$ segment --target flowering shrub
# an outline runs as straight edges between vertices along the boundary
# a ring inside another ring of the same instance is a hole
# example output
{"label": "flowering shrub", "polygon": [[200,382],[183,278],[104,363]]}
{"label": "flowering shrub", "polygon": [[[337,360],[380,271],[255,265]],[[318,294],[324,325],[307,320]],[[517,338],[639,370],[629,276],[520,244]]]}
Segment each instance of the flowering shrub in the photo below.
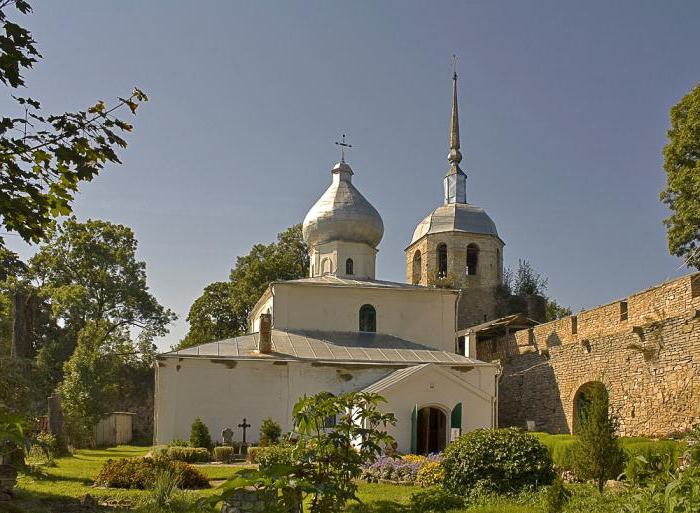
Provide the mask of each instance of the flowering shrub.
{"label": "flowering shrub", "polygon": [[381,480],[385,480],[410,483],[415,483],[421,468],[430,463],[439,464],[442,458],[441,455],[434,454],[429,456],[405,455],[399,458],[386,456],[382,456],[378,458],[372,463],[364,467],[362,476],[366,481],[375,482]]}
{"label": "flowering shrub", "polygon": [[415,484],[416,483],[417,486],[426,488],[441,485],[445,475],[445,470],[441,463],[442,462],[426,460],[418,471]]}

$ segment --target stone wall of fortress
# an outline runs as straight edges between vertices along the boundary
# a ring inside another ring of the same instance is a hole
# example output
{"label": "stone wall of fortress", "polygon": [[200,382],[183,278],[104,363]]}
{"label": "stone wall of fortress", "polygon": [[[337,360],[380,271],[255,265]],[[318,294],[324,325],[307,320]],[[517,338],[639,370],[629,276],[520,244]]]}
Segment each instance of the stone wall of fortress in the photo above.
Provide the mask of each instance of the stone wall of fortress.
{"label": "stone wall of fortress", "polygon": [[622,434],[661,436],[688,429],[700,420],[700,272],[667,282],[617,301],[561,319],[495,339],[480,341],[477,347],[477,357],[485,361],[499,360],[503,368],[499,393],[499,424],[525,427],[528,420],[535,422],[536,429],[559,433],[571,432],[577,392],[587,383],[597,381],[604,383],[610,395],[611,406],[620,416]]}

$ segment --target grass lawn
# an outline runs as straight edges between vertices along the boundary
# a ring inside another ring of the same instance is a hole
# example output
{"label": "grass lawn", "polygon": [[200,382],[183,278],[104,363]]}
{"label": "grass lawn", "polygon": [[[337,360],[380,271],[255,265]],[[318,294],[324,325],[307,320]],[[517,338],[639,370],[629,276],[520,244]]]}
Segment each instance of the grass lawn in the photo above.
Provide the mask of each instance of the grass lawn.
{"label": "grass lawn", "polygon": [[[17,490],[17,500],[0,505],[0,512],[21,513],[49,513],[55,511],[63,511],[66,504],[73,503],[88,494],[113,506],[129,507],[139,505],[148,495],[150,491],[97,488],[91,485],[106,459],[141,456],[150,451],[149,447],[119,446],[114,448],[93,450],[78,450],[73,456],[58,458],[54,467],[38,465],[20,475]],[[409,513],[408,505],[412,494],[421,489],[415,487],[386,484],[375,484],[361,483],[358,494],[363,504],[352,504],[347,507],[347,513]],[[619,511],[620,503],[612,493],[601,497],[590,486],[578,485],[573,488],[575,500],[566,511],[573,513],[591,513]],[[496,498],[455,513],[536,513],[544,511],[537,498],[530,496],[523,499]],[[214,482],[229,478],[243,467],[226,465],[195,465],[201,472]],[[210,489],[184,492],[192,499],[216,493],[215,487]]]}

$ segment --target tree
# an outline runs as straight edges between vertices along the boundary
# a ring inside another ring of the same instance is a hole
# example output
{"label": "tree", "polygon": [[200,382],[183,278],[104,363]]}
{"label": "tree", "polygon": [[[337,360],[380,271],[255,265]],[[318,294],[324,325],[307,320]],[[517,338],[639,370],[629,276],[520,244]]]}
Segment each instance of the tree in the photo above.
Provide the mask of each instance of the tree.
{"label": "tree", "polygon": [[191,426],[191,431],[189,443],[191,447],[200,448],[205,448],[211,450],[212,446],[213,446],[210,434],[208,428],[201,419],[200,417],[197,417]]}
{"label": "tree", "polygon": [[688,266],[693,266],[700,270],[700,84],[698,84],[677,104],[671,108],[670,115],[671,126],[667,133],[669,141],[663,150],[664,166],[667,176],[666,188],[660,193],[660,199],[671,209],[671,214],[664,222],[667,228],[668,246],[671,254],[685,259]]}
{"label": "tree", "polygon": [[253,307],[271,282],[279,280],[290,280],[306,276],[309,268],[308,248],[302,237],[301,224],[296,224],[278,235],[277,241],[269,245],[261,244],[254,245],[248,254],[237,258],[236,263],[230,273],[230,282],[216,282],[207,286],[202,295],[192,304],[187,319],[191,327],[187,334],[177,347],[180,349],[207,342],[242,334],[247,331],[248,317]]}
{"label": "tree", "polygon": [[573,464],[576,475],[582,479],[591,479],[595,481],[601,493],[607,479],[616,479],[623,470],[625,456],[616,433],[618,426],[618,420],[609,410],[609,398],[605,387],[599,382],[590,387],[586,394],[586,405],[579,409],[576,423],[578,439],[573,450]]}
{"label": "tree", "polygon": [[548,298],[546,303],[545,322],[548,322],[566,317],[572,315],[572,311],[570,308],[559,305],[555,300]]}
{"label": "tree", "polygon": [[214,282],[205,287],[203,294],[195,300],[190,309],[187,318],[190,327],[188,333],[177,347],[184,348],[216,340],[220,340],[241,334],[241,326],[246,324],[246,319],[238,317],[232,294],[232,287],[230,282]]}
{"label": "tree", "polygon": [[[139,105],[148,97],[136,87],[129,98],[120,98],[110,107],[100,100],[93,106],[83,111],[53,115],[42,114],[40,102],[30,98],[13,97],[18,107],[17,116],[7,115],[0,120],[0,226],[11,232],[16,232],[27,242],[36,243],[46,239],[57,217],[71,214],[73,196],[82,182],[92,180],[107,164],[120,162],[116,152],[118,148],[125,148],[127,143],[122,136],[132,130],[132,125],[114,116],[117,111],[127,107],[134,115]],[[0,0],[0,19],[4,32],[0,37],[0,81],[11,89],[26,86],[22,72],[30,68],[41,58],[32,35],[28,30],[9,20],[5,12],[10,5],[22,14],[30,14],[31,6],[24,0]],[[0,248],[5,243],[0,236]]]}

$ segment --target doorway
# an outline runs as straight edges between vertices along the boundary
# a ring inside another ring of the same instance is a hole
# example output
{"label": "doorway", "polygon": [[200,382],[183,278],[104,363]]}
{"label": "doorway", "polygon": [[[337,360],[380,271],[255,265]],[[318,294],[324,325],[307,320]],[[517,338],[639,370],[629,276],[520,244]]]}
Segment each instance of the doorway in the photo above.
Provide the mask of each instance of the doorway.
{"label": "doorway", "polygon": [[441,452],[445,449],[447,438],[447,415],[441,410],[434,407],[426,407],[418,410],[417,429],[417,450],[418,454],[427,454]]}

